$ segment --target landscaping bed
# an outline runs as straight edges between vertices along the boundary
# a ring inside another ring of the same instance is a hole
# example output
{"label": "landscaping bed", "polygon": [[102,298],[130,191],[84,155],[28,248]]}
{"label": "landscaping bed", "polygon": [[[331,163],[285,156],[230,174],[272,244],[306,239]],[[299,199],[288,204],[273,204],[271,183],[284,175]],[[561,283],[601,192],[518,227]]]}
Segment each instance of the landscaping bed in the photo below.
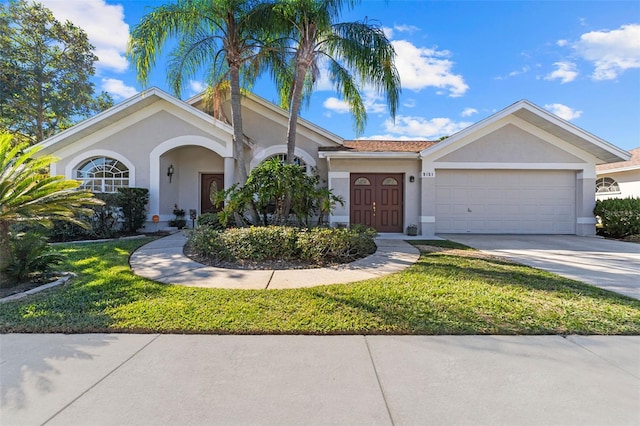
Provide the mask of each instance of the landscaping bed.
{"label": "landscaping bed", "polygon": [[505,334],[509,335],[554,334],[581,334],[640,335],[640,301],[532,268],[497,259],[477,258],[470,249],[447,242],[417,241],[418,246],[441,247],[462,251],[424,251],[417,263],[402,272],[375,279],[348,284],[286,290],[241,290],[211,289],[162,284],[133,275],[128,264],[129,254],[149,239],[55,246],[68,256],[62,269],[76,273],[77,277],[60,287],[38,293],[21,300],[3,304],[0,308],[0,332],[39,332],[90,333],[95,332],[144,333],[263,334]]}

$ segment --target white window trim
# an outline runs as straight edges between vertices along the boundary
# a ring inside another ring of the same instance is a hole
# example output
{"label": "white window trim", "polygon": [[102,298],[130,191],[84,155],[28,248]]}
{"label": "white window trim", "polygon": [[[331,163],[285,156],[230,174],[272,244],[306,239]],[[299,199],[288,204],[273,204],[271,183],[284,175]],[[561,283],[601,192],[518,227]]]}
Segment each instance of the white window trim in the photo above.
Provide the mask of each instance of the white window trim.
{"label": "white window trim", "polygon": [[136,187],[136,173],[134,164],[125,157],[118,153],[113,151],[101,149],[97,149],[95,150],[85,151],[72,159],[65,168],[65,178],[73,180],[78,180],[73,171],[78,169],[79,165],[87,161],[92,158],[101,157],[107,157],[112,158],[124,164],[129,169],[129,187]]}
{"label": "white window trim", "polygon": [[[283,154],[287,154],[287,145],[281,144],[283,145],[274,145],[257,152],[250,162],[250,169],[254,169],[256,167],[266,159],[271,157],[275,155]],[[308,167],[308,172],[311,172],[311,169],[316,167],[316,162],[313,156],[298,147],[296,147],[294,151],[294,156],[298,157],[304,161]]]}

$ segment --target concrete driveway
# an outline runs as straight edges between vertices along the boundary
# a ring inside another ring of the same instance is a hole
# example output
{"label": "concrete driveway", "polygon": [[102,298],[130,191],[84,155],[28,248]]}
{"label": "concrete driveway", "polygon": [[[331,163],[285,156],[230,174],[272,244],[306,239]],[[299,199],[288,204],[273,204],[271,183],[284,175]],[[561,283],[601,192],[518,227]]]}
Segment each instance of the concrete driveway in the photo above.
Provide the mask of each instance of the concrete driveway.
{"label": "concrete driveway", "polygon": [[559,275],[580,281],[635,298],[640,300],[640,244],[622,242],[595,237],[581,237],[569,235],[487,235],[443,234],[439,236],[483,251],[494,255],[506,257],[520,263],[553,272]]}

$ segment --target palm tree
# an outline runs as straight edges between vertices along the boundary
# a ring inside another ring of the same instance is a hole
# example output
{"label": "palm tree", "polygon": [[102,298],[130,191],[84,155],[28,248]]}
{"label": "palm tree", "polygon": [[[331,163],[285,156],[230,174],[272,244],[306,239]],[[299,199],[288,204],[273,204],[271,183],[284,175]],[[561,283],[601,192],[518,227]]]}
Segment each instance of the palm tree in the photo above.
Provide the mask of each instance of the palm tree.
{"label": "palm tree", "polygon": [[27,150],[28,143],[23,143],[12,146],[10,135],[0,135],[0,287],[8,282],[5,270],[11,259],[10,240],[11,225],[20,223],[27,224],[37,223],[46,226],[52,226],[52,220],[64,220],[88,228],[88,224],[77,218],[75,214],[90,215],[94,212],[86,206],[102,204],[100,200],[93,198],[93,194],[87,191],[77,190],[80,182],[73,180],[67,180],[62,176],[50,176],[43,172],[55,159],[49,156],[33,158],[40,148],[34,147]]}
{"label": "palm tree", "polygon": [[394,64],[395,51],[380,26],[367,21],[340,23],[334,23],[344,6],[353,7],[359,0],[278,0],[272,8],[274,15],[268,22],[274,22],[274,31],[286,34],[291,52],[290,67],[282,69],[277,78],[282,106],[290,110],[287,139],[287,162],[294,162],[295,141],[298,116],[303,100],[308,99],[319,73],[320,65],[327,63],[330,78],[349,106],[354,119],[355,130],[358,134],[362,132],[366,123],[366,108],[360,94],[360,84],[370,85],[379,93],[384,93],[390,113],[395,117],[400,95],[400,79]]}
{"label": "palm tree", "polygon": [[219,87],[225,80],[229,80],[231,104],[232,125],[234,130],[234,148],[238,171],[238,179],[243,185],[247,178],[246,162],[244,156],[244,140],[241,110],[241,78],[249,82],[262,71],[264,38],[260,39],[260,28],[255,26],[258,21],[251,19],[252,10],[260,4],[260,0],[177,0],[176,4],[170,4],[159,6],[143,17],[141,21],[132,31],[127,53],[136,66],[139,82],[147,84],[149,73],[162,49],[169,39],[178,38],[178,44],[171,52],[168,67],[168,80],[177,96],[179,96],[184,82],[202,68],[208,65],[210,69],[208,80],[210,87]]}

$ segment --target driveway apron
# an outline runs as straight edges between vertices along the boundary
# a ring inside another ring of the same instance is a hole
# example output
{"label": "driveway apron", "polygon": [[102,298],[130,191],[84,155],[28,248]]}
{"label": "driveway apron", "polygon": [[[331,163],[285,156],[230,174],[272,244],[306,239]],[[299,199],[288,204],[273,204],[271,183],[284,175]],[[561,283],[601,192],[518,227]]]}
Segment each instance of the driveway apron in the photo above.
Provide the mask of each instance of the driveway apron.
{"label": "driveway apron", "polygon": [[640,244],[630,243],[595,237],[582,237],[571,235],[487,235],[443,234],[441,237],[475,248],[494,255],[508,258],[519,263],[549,271],[565,277],[580,281],[634,298],[640,299]]}

